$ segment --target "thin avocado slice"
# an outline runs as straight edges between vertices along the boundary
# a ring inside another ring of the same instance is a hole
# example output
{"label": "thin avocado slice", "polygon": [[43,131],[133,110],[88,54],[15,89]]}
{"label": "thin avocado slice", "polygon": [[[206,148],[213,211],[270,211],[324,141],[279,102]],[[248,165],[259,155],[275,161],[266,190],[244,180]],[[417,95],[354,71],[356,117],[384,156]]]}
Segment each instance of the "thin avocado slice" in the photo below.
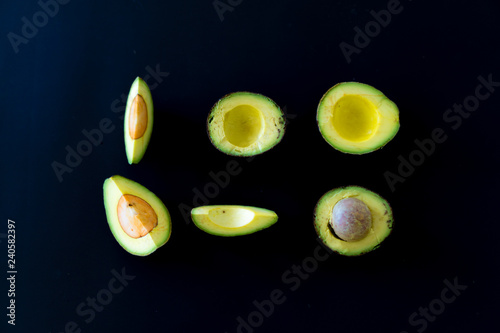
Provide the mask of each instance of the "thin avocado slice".
{"label": "thin avocado slice", "polygon": [[282,140],[285,130],[286,123],[284,114],[278,105],[269,98],[260,94],[248,92],[234,92],[220,99],[212,108],[207,119],[207,129],[211,142],[218,150],[229,155],[236,156],[251,156],[263,153],[274,147]]}
{"label": "thin avocado slice", "polygon": [[208,233],[213,235],[230,237],[231,236],[239,236],[253,233],[269,227],[278,221],[278,215],[273,211],[266,209],[251,206],[229,205],[209,205],[194,208],[191,212],[191,216],[193,221],[198,228]]}
{"label": "thin avocado slice", "polygon": [[[393,216],[391,208],[387,201],[375,193],[367,189],[357,186],[346,186],[348,187],[337,188],[330,191],[325,194],[319,199],[314,212],[314,224],[316,232],[325,245],[334,251],[342,255],[349,256],[357,256],[371,251],[379,247],[382,242],[388,237],[392,230],[393,220]],[[369,211],[370,220],[367,230],[362,230],[365,226],[363,221],[366,217],[366,213],[362,211],[365,205]],[[341,229],[336,232],[335,228],[340,225],[341,228],[346,226],[343,222],[347,224],[347,229]]]}
{"label": "thin avocado slice", "polygon": [[146,256],[165,244],[168,240],[171,234],[171,218],[168,210],[160,199],[153,193],[143,186],[138,183],[121,176],[115,175],[105,180],[103,187],[104,204],[108,223],[112,233],[120,245],[127,251],[132,254],[139,256]]}
{"label": "thin avocado slice", "polygon": [[333,147],[342,152],[352,154],[365,154],[381,148],[394,138],[400,128],[398,107],[380,91],[369,85],[356,82],[344,82],[334,86],[327,91],[320,101],[317,111],[317,121],[319,129],[324,139]]}
{"label": "thin avocado slice", "polygon": [[130,89],[127,101],[124,119],[124,133],[126,153],[127,159],[129,164],[138,164],[144,155],[148,146],[151,137],[153,126],[153,102],[150,90],[146,82],[138,76],[134,81]]}

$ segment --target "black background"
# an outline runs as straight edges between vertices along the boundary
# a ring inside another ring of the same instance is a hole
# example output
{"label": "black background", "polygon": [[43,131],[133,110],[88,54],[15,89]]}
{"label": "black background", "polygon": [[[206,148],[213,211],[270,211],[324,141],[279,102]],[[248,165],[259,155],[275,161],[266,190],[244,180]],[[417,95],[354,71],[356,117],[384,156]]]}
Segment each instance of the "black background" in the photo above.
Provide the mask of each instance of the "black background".
{"label": "black background", "polygon": [[[35,1],[1,1],[0,95],[1,99],[1,232],[6,233],[8,218],[17,222],[16,327],[6,325],[7,317],[2,313],[2,327],[18,332],[63,332],[66,323],[74,321],[83,332],[167,331],[172,332],[236,332],[238,315],[246,319],[255,308],[253,301],[265,301],[274,289],[282,290],[286,299],[254,332],[416,332],[422,325],[412,326],[408,318],[440,297],[446,279],[468,287],[425,328],[425,332],[456,332],[483,331],[497,322],[498,294],[498,120],[499,87],[455,130],[442,119],[445,111],[474,93],[479,75],[500,82],[498,4],[494,1],[401,1],[402,9],[348,64],[339,46],[342,41],[354,45],[355,29],[374,20],[369,11],[386,9],[389,1],[243,1],[219,17],[211,1],[70,1],[15,52],[7,34],[22,35],[23,16],[33,23],[33,15],[42,9]],[[366,187],[385,197],[393,207],[396,228],[380,249],[356,259],[332,255],[292,291],[281,275],[313,254],[317,244],[312,221],[313,208],[320,196],[332,188],[352,184]],[[400,110],[401,131],[383,150],[360,156],[343,154],[330,147],[320,135],[315,120],[317,102],[330,87],[342,81],[359,81],[375,86],[396,103]],[[240,89],[267,95],[288,111],[290,120],[282,143],[251,161],[227,156],[212,147],[204,127],[209,109],[221,96]],[[101,190],[104,179],[116,173],[143,184],[162,199],[172,214],[173,230],[170,242],[148,257],[135,257],[123,250],[113,238],[106,221]],[[254,205],[277,211],[279,223],[261,232],[244,237],[222,238],[205,234],[183,218],[178,205],[193,205],[194,189],[204,190],[212,172],[221,172],[229,161],[237,160],[242,170],[209,203]],[[146,76],[147,67],[170,73],[152,91],[156,116],[151,144],[139,165],[127,165],[124,148],[120,95],[126,94],[136,76]],[[406,158],[416,149],[414,139],[428,139],[435,128],[443,128],[448,138],[392,192],[383,174],[387,171],[397,173],[400,155]],[[65,165],[66,145],[75,149],[85,137],[81,131],[95,129],[105,117],[111,120],[115,130],[103,135],[103,142],[59,181],[51,165],[56,161]],[[78,305],[107,287],[114,269],[136,277],[89,323],[75,311]],[[2,278],[1,307],[6,313],[8,284]],[[0,238],[2,253],[2,271],[7,271],[6,238]]]}

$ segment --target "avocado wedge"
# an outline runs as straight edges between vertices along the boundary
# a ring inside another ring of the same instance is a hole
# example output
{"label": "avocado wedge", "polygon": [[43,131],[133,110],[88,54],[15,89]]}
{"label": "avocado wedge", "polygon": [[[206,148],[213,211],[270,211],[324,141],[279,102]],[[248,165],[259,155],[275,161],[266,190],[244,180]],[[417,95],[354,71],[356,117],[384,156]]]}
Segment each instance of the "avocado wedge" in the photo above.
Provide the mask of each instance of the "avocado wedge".
{"label": "avocado wedge", "polygon": [[144,155],[148,146],[151,137],[153,126],[153,103],[151,93],[149,88],[145,81],[138,76],[134,81],[130,89],[127,101],[124,122],[124,136],[127,160],[129,164],[138,164]]}
{"label": "avocado wedge", "polygon": [[154,194],[143,186],[133,181],[121,176],[115,175],[105,180],[103,187],[104,204],[108,223],[112,233],[120,245],[127,251],[132,254],[139,256],[146,256],[165,244],[168,240],[171,234],[171,218],[168,210],[160,199]]}
{"label": "avocado wedge", "polygon": [[239,236],[253,233],[269,227],[277,222],[278,218],[277,214],[271,210],[250,206],[228,205],[210,205],[208,206],[202,206],[192,209],[191,216],[193,221],[198,228],[208,233],[213,235],[230,237],[231,236]]}

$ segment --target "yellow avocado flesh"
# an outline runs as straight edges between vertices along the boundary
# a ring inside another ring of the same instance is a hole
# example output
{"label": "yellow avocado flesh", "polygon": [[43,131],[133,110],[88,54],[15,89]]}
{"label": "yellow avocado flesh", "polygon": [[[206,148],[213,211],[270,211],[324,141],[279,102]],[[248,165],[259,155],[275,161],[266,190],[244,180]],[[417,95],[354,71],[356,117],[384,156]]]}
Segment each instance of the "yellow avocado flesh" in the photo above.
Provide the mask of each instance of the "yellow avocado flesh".
{"label": "yellow avocado flesh", "polygon": [[224,117],[224,132],[228,142],[238,147],[247,147],[256,142],[260,137],[264,131],[265,127],[265,122],[261,111],[249,105],[239,105],[226,113]]}
{"label": "yellow avocado flesh", "polygon": [[[321,197],[316,206],[315,211],[314,223],[316,232],[322,241],[330,248],[337,253],[348,256],[357,256],[371,251],[378,247],[381,243],[390,233],[392,229],[393,218],[392,211],[386,200],[382,198],[377,194],[364,188],[356,186],[349,186],[349,187],[333,189]],[[347,198],[356,198],[364,202],[370,211],[372,218],[372,223],[368,233],[365,237],[359,240],[348,242],[336,237],[331,230],[330,223],[334,206],[341,200]]]}
{"label": "yellow avocado flesh", "polygon": [[213,107],[207,119],[207,130],[211,141],[214,146],[221,151],[227,154],[235,156],[253,156],[264,152],[272,148],[280,142],[284,134],[285,126],[285,118],[283,113],[277,104],[267,97],[259,94],[248,92],[236,92],[225,96],[218,101]]}
{"label": "yellow avocado flesh", "polygon": [[338,100],[334,106],[332,121],[335,129],[342,138],[354,142],[359,142],[367,140],[377,131],[379,120],[378,112],[373,104],[367,99],[361,96],[355,95],[346,95]]}
{"label": "yellow avocado flesh", "polygon": [[266,228],[277,222],[278,218],[277,214],[270,210],[256,207],[233,205],[221,205],[217,206],[213,205],[211,206],[201,206],[193,209],[191,213],[192,219],[196,226],[207,233],[220,236],[236,236],[250,234]]}
{"label": "yellow avocado flesh", "polygon": [[[145,81],[138,77],[137,76],[130,89],[127,101],[124,119],[124,136],[126,153],[127,159],[129,164],[138,164],[144,155],[148,146],[152,134],[153,122],[153,112],[154,114],[153,103],[151,93],[149,88]],[[132,122],[136,119],[133,115],[142,113],[145,108],[146,112],[141,118],[146,119],[146,124],[138,124]],[[136,132],[140,133],[135,135]]]}
{"label": "yellow avocado flesh", "polygon": [[365,154],[381,148],[395,136],[399,129],[399,111],[396,105],[377,89],[365,84],[354,82],[344,82],[334,86],[323,96],[318,106],[317,115],[317,121],[321,134],[328,143],[336,149],[343,152],[353,154]]}
{"label": "yellow avocado flesh", "polygon": [[[120,245],[127,251],[135,255],[144,256],[153,252],[167,242],[171,233],[171,219],[168,210],[160,199],[154,194],[143,186],[133,181],[121,176],[115,175],[105,180],[103,187],[104,202],[107,220],[112,233]],[[120,199],[126,194],[135,196],[143,200],[149,204],[156,214],[157,222],[156,226],[145,235],[139,238],[135,238],[128,235],[123,228],[118,213],[118,208],[120,204]]]}

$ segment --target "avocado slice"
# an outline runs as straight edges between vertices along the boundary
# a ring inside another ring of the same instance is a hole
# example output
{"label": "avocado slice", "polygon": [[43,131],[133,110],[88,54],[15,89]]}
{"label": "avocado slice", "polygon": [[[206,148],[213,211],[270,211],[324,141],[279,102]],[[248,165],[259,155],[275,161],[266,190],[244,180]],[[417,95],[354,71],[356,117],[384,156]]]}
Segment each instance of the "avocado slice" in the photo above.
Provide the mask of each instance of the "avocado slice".
{"label": "avocado slice", "polygon": [[118,175],[105,179],[103,187],[104,203],[108,224],[115,238],[122,247],[130,253],[139,256],[146,256],[153,252],[167,242],[171,233],[171,220],[169,212],[163,203],[158,197],[143,186],[133,181]]}
{"label": "avocado slice", "polygon": [[[314,216],[314,224],[316,232],[321,240],[332,250],[342,255],[349,256],[358,256],[378,248],[382,242],[392,232],[393,216],[391,208],[387,201],[374,192],[358,186],[348,186],[331,190],[322,196],[315,207]],[[364,211],[364,207],[368,207],[368,213]]]}
{"label": "avocado slice", "polygon": [[336,85],[329,89],[320,100],[317,111],[317,121],[319,129],[324,139],[337,150],[351,154],[365,154],[383,147],[396,135],[399,129],[399,110],[395,103],[390,100],[380,91],[369,85],[356,82],[344,82]]}
{"label": "avocado slice", "polygon": [[269,98],[260,94],[248,92],[234,92],[223,97],[213,106],[207,120],[207,130],[212,144],[220,151],[233,156],[251,156],[263,153],[277,145],[283,137],[285,129],[285,117],[279,106]]}
{"label": "avocado slice", "polygon": [[192,220],[198,228],[210,234],[220,236],[239,236],[253,233],[269,227],[277,222],[278,218],[277,214],[270,210],[251,206],[229,205],[210,205],[208,206],[202,206],[192,209],[191,214]]}
{"label": "avocado slice", "polygon": [[151,137],[153,125],[153,103],[151,93],[149,88],[145,81],[138,76],[134,81],[130,89],[127,101],[124,122],[124,133],[126,154],[129,164],[138,164],[143,157],[145,153]]}

